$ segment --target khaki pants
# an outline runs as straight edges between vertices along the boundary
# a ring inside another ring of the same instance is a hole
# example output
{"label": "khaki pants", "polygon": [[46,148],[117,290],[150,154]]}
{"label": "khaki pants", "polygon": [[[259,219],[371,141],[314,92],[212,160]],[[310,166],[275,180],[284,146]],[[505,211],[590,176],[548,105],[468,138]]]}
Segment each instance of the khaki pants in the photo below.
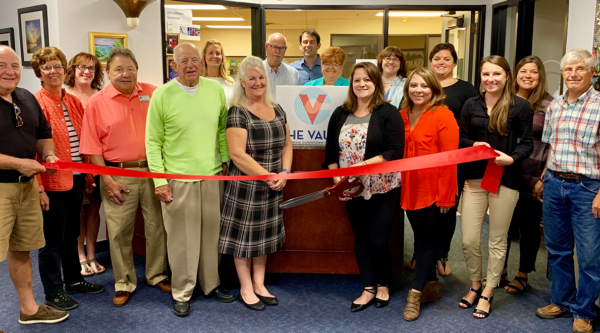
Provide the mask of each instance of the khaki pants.
{"label": "khaki pants", "polygon": [[[136,289],[137,281],[133,259],[132,243],[137,210],[139,205],[141,205],[144,220],[146,244],[146,269],[145,273],[148,284],[154,285],[167,278],[166,243],[165,234],[159,201],[155,196],[153,180],[140,178],[120,177],[114,176],[115,180],[125,186],[130,191],[122,194],[125,200],[122,206],[115,204],[108,198],[105,181],[101,181],[101,193],[106,217],[111,257],[115,280],[115,290],[132,292]],[[148,168],[132,168],[141,171],[148,171]]]}
{"label": "khaki pants", "polygon": [[0,183],[0,262],[6,260],[8,251],[29,251],[36,250],[45,246],[45,240],[43,230],[43,220],[38,189],[38,183],[36,178],[26,183]]}
{"label": "khaki pants", "polygon": [[494,286],[499,284],[502,270],[503,270],[507,246],[507,235],[513,212],[519,197],[519,192],[501,185],[496,195],[480,188],[481,180],[470,179],[465,182],[462,207],[461,220],[463,252],[471,281],[482,281],[482,273],[481,236],[484,219],[489,205],[489,255],[487,271],[487,285]]}
{"label": "khaki pants", "polygon": [[167,247],[169,254],[169,262],[172,273],[172,295],[174,300],[184,302],[190,299],[198,278],[200,287],[205,294],[209,293],[220,284],[218,272],[219,257],[218,252],[218,247],[220,228],[220,194],[219,187],[221,182],[214,181],[184,182],[168,180],[173,194],[173,201],[169,203],[161,202],[165,228],[167,236]]}

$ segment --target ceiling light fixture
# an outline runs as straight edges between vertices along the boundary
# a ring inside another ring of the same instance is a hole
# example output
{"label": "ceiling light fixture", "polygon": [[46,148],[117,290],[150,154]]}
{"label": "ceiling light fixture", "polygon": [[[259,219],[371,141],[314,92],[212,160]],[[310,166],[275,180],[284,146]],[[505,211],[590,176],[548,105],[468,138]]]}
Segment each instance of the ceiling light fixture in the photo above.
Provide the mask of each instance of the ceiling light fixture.
{"label": "ceiling light fixture", "polygon": [[[440,17],[440,16],[448,14],[448,12],[443,12],[423,11],[390,11],[389,14],[390,17]],[[376,14],[376,16],[381,17],[383,16],[383,12],[380,12]]]}
{"label": "ceiling light fixture", "polygon": [[249,26],[245,26],[219,25],[206,25],[207,28],[220,29],[250,29],[253,27]]}
{"label": "ceiling light fixture", "polygon": [[225,7],[221,5],[166,5],[163,7],[167,8],[178,9],[183,9],[202,10],[226,10],[226,7]]}
{"label": "ceiling light fixture", "polygon": [[193,17],[192,20],[195,21],[244,21],[244,19],[243,18],[227,17]]}

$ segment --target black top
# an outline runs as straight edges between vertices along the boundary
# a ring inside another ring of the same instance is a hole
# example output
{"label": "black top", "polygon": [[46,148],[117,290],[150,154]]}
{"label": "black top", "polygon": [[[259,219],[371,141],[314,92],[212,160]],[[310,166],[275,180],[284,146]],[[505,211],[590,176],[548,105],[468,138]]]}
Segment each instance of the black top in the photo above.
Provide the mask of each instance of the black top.
{"label": "black top", "polygon": [[[397,108],[387,102],[372,112],[368,127],[364,160],[380,155],[387,161],[395,160],[403,158],[404,152],[404,123]],[[330,118],[327,131],[326,150],[325,160],[321,167],[327,170],[329,165],[334,163],[339,165],[339,138],[341,130],[348,117],[349,113],[340,106],[334,112]]]}
{"label": "black top", "polygon": [[[489,118],[485,101],[481,95],[467,100],[463,108],[460,125],[460,139],[459,144],[460,148],[471,147],[476,142],[487,142],[493,149],[501,151],[510,156],[514,159],[514,164],[505,167],[500,184],[511,189],[517,190],[521,181],[521,163],[530,156],[534,148],[532,133],[533,114],[528,101],[516,96],[510,109],[508,119],[508,128],[509,132],[506,137],[496,133],[489,132],[488,128]],[[465,172],[466,179],[482,179],[487,165],[487,160],[468,163]]]}
{"label": "black top", "polygon": [[[51,129],[36,98],[27,90],[18,87],[11,93],[13,104],[0,97],[0,154],[6,155],[19,158],[34,159],[36,155],[36,144],[38,139],[52,139],[52,134]],[[15,121],[15,110],[13,103],[20,108],[23,121],[23,126],[17,128]],[[0,170],[0,177],[12,176],[16,176],[20,175],[18,171],[14,170]]]}
{"label": "black top", "polygon": [[458,125],[460,122],[461,114],[464,104],[469,98],[476,97],[478,94],[477,90],[468,82],[459,79],[457,82],[447,87],[443,87],[443,91],[446,96],[444,100],[444,104],[453,112]]}

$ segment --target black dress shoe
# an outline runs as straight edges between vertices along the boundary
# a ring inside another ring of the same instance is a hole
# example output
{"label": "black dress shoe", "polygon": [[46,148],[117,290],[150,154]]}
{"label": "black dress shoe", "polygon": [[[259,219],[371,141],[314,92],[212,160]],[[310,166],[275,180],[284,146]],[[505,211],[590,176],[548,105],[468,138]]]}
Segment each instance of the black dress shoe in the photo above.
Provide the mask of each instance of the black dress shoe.
{"label": "black dress shoe", "polygon": [[275,297],[268,297],[255,294],[264,304],[271,306],[275,306],[279,304],[277,298]]}
{"label": "black dress shoe", "polygon": [[181,302],[179,301],[173,300],[173,310],[174,314],[180,317],[187,316],[190,314],[190,305],[189,301],[185,302]]}
{"label": "black dress shoe", "polygon": [[[371,305],[374,301],[374,299],[371,299],[368,303],[364,304],[357,304],[353,302],[351,305],[351,312],[358,312],[362,311]],[[365,287],[364,291],[365,291],[374,295],[375,295],[375,290],[373,289],[366,289]]]}
{"label": "black dress shoe", "polygon": [[[375,306],[378,308],[382,308],[387,306],[388,304],[389,306],[389,297],[388,300],[378,299],[380,298],[375,297]],[[389,287],[386,285],[379,285],[378,283],[377,287],[380,288],[380,287],[384,287],[388,288],[388,298],[389,296]]]}
{"label": "black dress shoe", "polygon": [[208,297],[209,297],[216,300],[220,302],[227,303],[234,302],[235,298],[232,293],[225,289],[220,287],[216,287],[211,293],[209,293]]}
{"label": "black dress shoe", "polygon": [[240,293],[237,297],[237,299],[241,302],[247,307],[253,310],[262,311],[264,311],[266,308],[265,304],[259,299],[259,301],[253,304],[249,304],[245,302],[241,294]]}

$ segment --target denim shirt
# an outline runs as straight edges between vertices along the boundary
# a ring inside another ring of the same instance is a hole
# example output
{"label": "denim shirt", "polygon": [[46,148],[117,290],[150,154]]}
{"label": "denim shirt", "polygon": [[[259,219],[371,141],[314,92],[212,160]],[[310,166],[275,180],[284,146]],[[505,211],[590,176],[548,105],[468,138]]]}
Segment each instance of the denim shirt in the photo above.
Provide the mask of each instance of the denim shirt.
{"label": "denim shirt", "polygon": [[406,82],[406,78],[402,78],[398,75],[392,82],[390,89],[386,93],[386,98],[391,104],[400,109],[400,104],[403,98],[403,94],[404,86]]}
{"label": "denim shirt", "polygon": [[317,60],[311,69],[305,64],[305,59],[301,59],[290,64],[294,68],[299,71],[301,81],[303,85],[307,82],[320,78],[323,76],[322,72],[320,55],[317,55]]}

